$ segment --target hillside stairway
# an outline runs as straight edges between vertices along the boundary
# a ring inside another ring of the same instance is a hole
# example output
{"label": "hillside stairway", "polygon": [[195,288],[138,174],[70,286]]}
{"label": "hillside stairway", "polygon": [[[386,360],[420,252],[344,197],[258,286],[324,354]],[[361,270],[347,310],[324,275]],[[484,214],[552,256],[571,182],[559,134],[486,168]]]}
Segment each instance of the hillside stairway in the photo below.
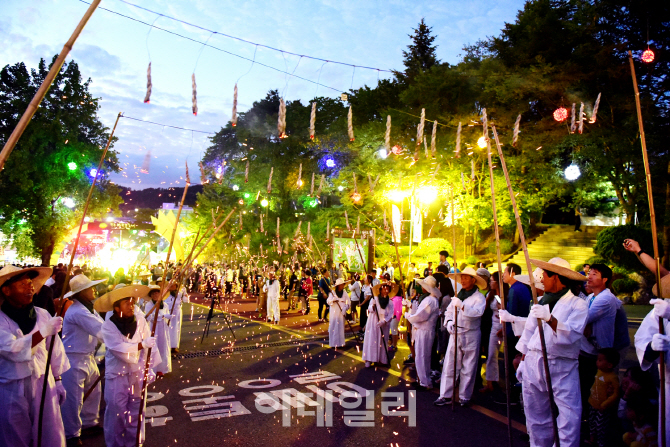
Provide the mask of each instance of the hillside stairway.
{"label": "hillside stairway", "polygon": [[[598,233],[607,227],[599,226],[581,226],[582,232],[575,232],[573,226],[569,225],[553,225],[529,244],[528,245],[528,250],[530,258],[546,261],[554,257],[560,257],[568,261],[573,269],[578,265],[583,263],[589,258],[595,256],[593,249],[596,243]],[[507,263],[515,263],[522,267],[523,274],[527,273],[525,257],[521,249],[505,262]]]}

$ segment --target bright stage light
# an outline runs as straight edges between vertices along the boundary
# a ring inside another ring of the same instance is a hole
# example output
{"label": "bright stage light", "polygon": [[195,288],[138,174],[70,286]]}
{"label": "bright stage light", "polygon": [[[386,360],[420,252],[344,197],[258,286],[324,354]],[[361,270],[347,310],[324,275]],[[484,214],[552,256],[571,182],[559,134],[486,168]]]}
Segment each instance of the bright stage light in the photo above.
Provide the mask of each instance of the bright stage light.
{"label": "bright stage light", "polygon": [[436,200],[438,196],[438,192],[436,188],[431,186],[425,186],[420,188],[419,188],[416,195],[419,201],[425,205],[430,204]]}
{"label": "bright stage light", "polygon": [[93,168],[91,170],[90,168],[89,175],[92,177],[96,177],[97,175],[97,169]]}

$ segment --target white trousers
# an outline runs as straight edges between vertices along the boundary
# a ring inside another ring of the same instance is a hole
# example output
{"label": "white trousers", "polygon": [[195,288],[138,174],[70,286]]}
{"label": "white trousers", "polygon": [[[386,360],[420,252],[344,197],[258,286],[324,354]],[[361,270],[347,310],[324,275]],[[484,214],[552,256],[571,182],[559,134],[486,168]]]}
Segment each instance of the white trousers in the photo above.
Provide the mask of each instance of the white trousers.
{"label": "white trousers", "polygon": [[[475,382],[475,376],[477,368],[481,335],[481,330],[478,328],[474,330],[465,331],[459,330],[458,335],[456,355],[457,359],[456,366],[456,378],[460,380],[459,389],[459,397],[461,401],[469,401],[473,393]],[[453,398],[454,358],[454,335],[451,334],[443,365],[440,388],[440,397]]]}
{"label": "white trousers", "polygon": [[487,360],[486,363],[486,382],[495,382],[499,381],[499,349],[503,339],[502,336],[498,336],[496,335],[502,326],[494,323],[492,326],[489,339]]}
{"label": "white trousers", "polygon": [[[552,421],[553,417],[550,405],[542,354],[537,351],[529,351],[521,364],[523,368],[522,383],[524,406],[524,410],[526,417],[526,423],[530,437],[531,446],[538,447],[550,447],[554,445],[553,425]],[[567,359],[549,359],[549,366],[555,402],[559,413],[557,420],[561,447],[580,447],[580,421],[582,409],[578,368],[578,361]]]}
{"label": "white trousers", "polygon": [[274,320],[274,322],[279,323],[280,317],[279,301],[278,297],[276,298],[272,298],[268,297],[267,302],[267,319]]}
{"label": "white trousers", "polygon": [[420,385],[427,387],[432,387],[432,382],[430,375],[431,351],[435,334],[433,330],[425,330],[413,328],[412,333],[412,343],[414,344],[415,356],[415,366]]}
{"label": "white trousers", "polygon": [[[142,382],[140,372],[122,375],[112,378],[105,378],[105,396],[106,407],[104,421],[104,434],[107,447],[135,447],[136,439]],[[144,415],[141,430],[141,444],[145,441]]]}
{"label": "white trousers", "polygon": [[85,393],[89,391],[99,376],[99,370],[92,354],[67,354],[72,367],[62,375],[62,382],[66,392],[66,399],[61,408],[66,438],[80,437],[82,428],[87,428],[97,425],[99,421],[99,412],[101,397],[101,385],[99,381],[86,400],[83,401]]}

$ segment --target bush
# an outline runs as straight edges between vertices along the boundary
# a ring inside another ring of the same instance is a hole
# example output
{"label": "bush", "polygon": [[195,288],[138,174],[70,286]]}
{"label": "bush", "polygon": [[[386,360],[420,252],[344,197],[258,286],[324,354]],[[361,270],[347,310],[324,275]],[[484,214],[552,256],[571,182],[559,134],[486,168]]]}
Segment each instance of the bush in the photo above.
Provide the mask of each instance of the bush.
{"label": "bush", "polygon": [[[601,257],[596,255],[589,258],[584,262],[584,264],[588,264],[590,265],[598,263],[603,264],[608,264],[606,260]],[[581,271],[583,268],[581,269],[576,271]],[[583,267],[583,263],[582,266]]]}
{"label": "bush", "polygon": [[[503,239],[504,240],[500,240],[500,247],[502,255],[508,254],[512,252],[514,248],[512,241]],[[489,245],[487,250],[489,254],[493,255],[497,255],[496,246],[496,242],[494,241],[489,244]]]}
{"label": "bush", "polygon": [[637,281],[629,278],[621,278],[615,280],[612,285],[612,289],[616,295],[625,294],[631,294],[639,289],[640,285]]}
{"label": "bush", "polygon": [[477,261],[477,259],[473,254],[466,259],[467,264],[474,265]]}
{"label": "bush", "polygon": [[439,259],[439,251],[446,250],[453,257],[453,252],[451,243],[445,239],[439,238],[428,238],[421,241],[416,249],[413,250],[413,256],[422,257],[436,261]]}
{"label": "bush", "polygon": [[[639,226],[631,225],[620,225],[622,226],[610,227],[600,232],[597,238],[597,242],[594,248],[594,252],[603,258],[609,263],[614,264],[625,269],[639,271],[643,269],[643,266],[637,258],[635,254],[627,251],[623,246],[623,240],[627,238],[635,240],[639,243],[642,250],[648,253],[653,253],[653,249],[652,236],[650,231]],[[659,242],[659,251],[662,251],[662,247]],[[658,256],[664,256],[662,252]]]}

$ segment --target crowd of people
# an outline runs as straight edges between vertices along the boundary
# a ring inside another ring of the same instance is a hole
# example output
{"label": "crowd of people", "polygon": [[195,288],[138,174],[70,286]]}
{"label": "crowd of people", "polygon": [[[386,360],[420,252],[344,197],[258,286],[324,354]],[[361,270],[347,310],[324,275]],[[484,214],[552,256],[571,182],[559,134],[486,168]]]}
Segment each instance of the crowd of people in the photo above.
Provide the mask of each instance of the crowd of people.
{"label": "crowd of people", "polygon": [[[388,262],[367,272],[350,272],[346,263],[270,265],[220,263],[199,266],[189,275],[182,290],[173,281],[161,300],[161,280],[169,281],[181,265],[175,264],[113,275],[81,267],[69,277],[61,268],[7,266],[0,271],[0,395],[10,408],[0,416],[0,441],[7,445],[34,445],[41,389],[44,383],[48,342],[55,344],[47,382],[43,430],[44,445],[81,445],[82,431],[99,430],[100,374],[95,356],[102,343],[105,347],[105,404],[104,431],[107,446],[135,445],[144,362],[149,348],[153,348],[148,380],[171,372],[171,355],[178,352],[181,329],[181,309],[191,293],[255,301],[259,318],[278,325],[282,312],[311,313],[311,301],[318,303],[317,323],[328,324],[329,347],[345,347],[347,329],[363,340],[362,357],[366,367],[389,364],[402,339],[411,352],[403,362],[416,372],[415,387],[420,390],[440,389],[435,406],[459,404],[464,407],[489,392],[496,402],[522,406],[532,446],[551,446],[554,442],[554,419],[562,446],[627,444],[636,447],[657,446],[659,401],[653,371],[661,353],[670,354],[670,337],[659,332],[659,316],[670,333],[670,300],[653,299],[653,308],[636,332],[634,345],[639,362],[620,377],[618,365],[630,346],[627,317],[621,302],[611,291],[612,268],[604,264],[594,264],[576,273],[565,259],[531,260],[536,269],[524,276],[520,266],[511,263],[492,273],[483,265],[452,267],[444,250],[435,269],[430,262],[421,272],[413,263],[404,278]],[[654,273],[656,262],[628,238],[623,245]],[[668,296],[670,275],[661,267],[661,288],[655,295]],[[69,301],[54,300],[67,279]],[[500,353],[505,342],[507,364]],[[287,308],[279,308],[283,296]],[[533,287],[539,300],[534,304]]]}

